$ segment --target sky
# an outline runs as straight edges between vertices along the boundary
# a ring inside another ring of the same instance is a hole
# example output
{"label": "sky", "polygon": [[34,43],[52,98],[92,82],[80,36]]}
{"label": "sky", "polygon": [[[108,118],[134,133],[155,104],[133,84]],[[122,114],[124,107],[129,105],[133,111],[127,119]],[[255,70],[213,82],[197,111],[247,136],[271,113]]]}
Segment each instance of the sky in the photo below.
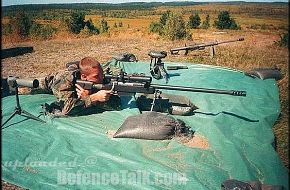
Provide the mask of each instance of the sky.
{"label": "sky", "polygon": [[[134,2],[161,2],[180,1],[187,1],[185,0],[2,0],[2,6],[14,5],[31,4],[44,4],[63,3],[115,3]],[[252,2],[288,2],[288,0],[245,0],[243,1]],[[230,1],[228,0],[194,0],[194,2],[214,2],[218,1],[221,2],[225,2]],[[240,1],[242,0],[229,0],[231,1]]]}

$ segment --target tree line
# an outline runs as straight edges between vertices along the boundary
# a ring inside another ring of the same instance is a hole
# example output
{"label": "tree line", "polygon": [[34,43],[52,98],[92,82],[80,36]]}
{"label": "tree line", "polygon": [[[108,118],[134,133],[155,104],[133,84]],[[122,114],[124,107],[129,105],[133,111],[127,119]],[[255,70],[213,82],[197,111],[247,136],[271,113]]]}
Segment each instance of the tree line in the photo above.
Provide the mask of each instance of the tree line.
{"label": "tree line", "polygon": [[[2,25],[2,34],[4,35],[15,34],[24,39],[29,37],[35,39],[49,39],[59,30],[65,30],[74,34],[78,34],[84,36],[97,35],[101,33],[107,33],[109,29],[108,23],[105,19],[101,19],[99,26],[95,26],[91,19],[86,21],[85,18],[86,15],[85,12],[79,11],[75,11],[70,14],[70,16],[63,18],[59,28],[54,27],[49,24],[40,24],[35,21],[32,16],[23,12],[18,12],[14,17],[10,17],[9,23]],[[121,25],[119,22],[119,26]]]}
{"label": "tree line", "polygon": [[[101,33],[107,33],[110,28],[107,21],[103,18],[100,21],[98,25],[94,24],[91,19],[85,21],[86,12],[80,11],[74,11],[67,17],[63,17],[60,27],[56,28],[48,24],[39,24],[34,21],[30,15],[23,12],[18,12],[15,17],[11,17],[9,23],[2,25],[2,34],[6,35],[9,34],[16,34],[22,38],[47,39],[51,38],[59,29],[66,30],[74,34],[85,36],[97,35]],[[191,39],[190,29],[197,29],[199,28],[206,29],[210,28],[210,15],[207,14],[204,21],[202,21],[198,13],[191,14],[187,22],[185,22],[182,15],[168,10],[161,15],[158,22],[152,22],[149,27],[150,32],[156,33],[170,40],[187,39]],[[242,29],[233,18],[228,11],[223,11],[218,14],[218,18],[214,22],[213,27],[220,29],[228,29],[237,30]],[[283,46],[288,45],[288,33],[281,35],[281,39],[278,44]],[[113,28],[123,27],[123,22],[116,23],[115,21]]]}
{"label": "tree line", "polygon": [[[160,35],[171,40],[175,40],[187,38],[191,38],[191,33],[190,35],[189,29],[195,29],[199,28],[208,29],[210,26],[210,16],[207,14],[205,19],[202,23],[200,17],[198,13],[192,14],[191,14],[187,23],[184,20],[182,15],[177,13],[174,13],[168,10],[169,11],[167,11],[161,15],[159,22],[152,22],[149,27],[150,32],[158,33]],[[227,11],[223,11],[219,13],[218,18],[214,21],[214,25],[212,25],[218,29],[230,29],[235,30],[242,29],[230,15],[231,14]]]}

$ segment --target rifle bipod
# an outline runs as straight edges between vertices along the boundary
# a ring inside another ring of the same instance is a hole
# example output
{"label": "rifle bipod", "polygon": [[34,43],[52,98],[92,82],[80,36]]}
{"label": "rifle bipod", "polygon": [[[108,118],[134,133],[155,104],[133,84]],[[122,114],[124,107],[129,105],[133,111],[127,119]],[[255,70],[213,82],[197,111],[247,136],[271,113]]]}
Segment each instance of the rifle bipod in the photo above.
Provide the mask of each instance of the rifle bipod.
{"label": "rifle bipod", "polygon": [[[12,86],[10,87],[15,88],[15,94],[16,102],[16,106],[14,111],[6,121],[1,125],[1,129],[7,128],[6,127],[2,127],[7,123],[17,114],[21,116],[39,121],[43,123],[47,123],[45,121],[32,114],[21,108],[20,103],[18,89],[17,79],[13,77],[11,77],[9,78],[8,79],[9,82],[8,83]],[[23,86],[36,87],[34,88],[38,87],[39,84],[37,80],[30,81],[28,80],[23,80],[19,79],[18,82],[19,83]]]}
{"label": "rifle bipod", "polygon": [[156,99],[162,98],[160,96],[162,92],[158,90],[157,89],[154,93],[154,97],[152,103],[151,102],[151,107],[150,111],[153,111],[154,107],[156,104],[156,102],[155,104]]}

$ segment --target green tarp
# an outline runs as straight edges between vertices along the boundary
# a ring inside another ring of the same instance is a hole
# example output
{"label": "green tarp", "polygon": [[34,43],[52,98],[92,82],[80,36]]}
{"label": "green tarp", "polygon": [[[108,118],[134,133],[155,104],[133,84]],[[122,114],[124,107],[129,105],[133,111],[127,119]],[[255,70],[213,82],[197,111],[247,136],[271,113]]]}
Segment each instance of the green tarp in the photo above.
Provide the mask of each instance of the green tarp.
{"label": "green tarp", "polygon": [[[168,71],[171,77],[167,85],[177,85],[208,88],[247,90],[247,97],[173,91],[162,91],[168,93],[186,95],[199,108],[193,116],[173,116],[182,120],[200,135],[208,140],[209,148],[205,149],[188,147],[176,140],[153,141],[149,140],[127,139],[115,139],[110,136],[110,131],[117,130],[128,116],[140,114],[133,97],[122,97],[123,111],[110,111],[78,117],[58,118],[45,118],[46,124],[19,116],[15,116],[2,131],[2,179],[25,188],[34,189],[163,189],[219,189],[222,182],[228,179],[246,180],[259,180],[264,184],[281,185],[288,188],[288,174],[272,145],[274,138],[272,127],[277,119],[280,112],[279,94],[275,80],[270,79],[264,80],[256,79],[246,76],[241,72],[219,67],[184,63],[190,69]],[[24,95],[20,96],[21,107],[37,116],[41,110],[41,104],[53,102],[55,98],[51,95],[38,94],[40,95]],[[138,63],[122,63],[121,65],[127,73],[143,72],[149,76],[149,64],[140,62]],[[15,102],[15,96],[10,96],[2,99],[2,121],[5,121],[14,110]],[[164,84],[165,80],[153,80],[153,83]],[[177,65],[177,63],[166,63],[166,65]]]}

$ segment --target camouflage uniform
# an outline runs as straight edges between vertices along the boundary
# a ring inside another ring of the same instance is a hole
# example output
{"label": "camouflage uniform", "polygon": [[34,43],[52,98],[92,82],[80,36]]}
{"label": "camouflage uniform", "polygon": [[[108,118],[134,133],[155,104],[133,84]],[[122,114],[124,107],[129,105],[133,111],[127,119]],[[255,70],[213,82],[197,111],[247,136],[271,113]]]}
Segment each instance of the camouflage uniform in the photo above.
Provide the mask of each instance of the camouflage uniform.
{"label": "camouflage uniform", "polygon": [[[78,98],[76,91],[75,82],[78,78],[77,71],[69,68],[65,70],[60,72],[59,72],[54,75],[50,75],[44,78],[40,79],[40,88],[37,90],[43,90],[47,92],[55,95],[58,100],[50,105],[45,104],[46,113],[49,113],[57,115],[81,115],[85,114],[89,112],[93,112],[97,111],[98,112],[108,110],[120,110],[120,98],[117,96],[111,96],[107,102],[102,102],[92,103],[90,97],[83,99]],[[94,93],[97,91],[93,91],[90,93]]]}

